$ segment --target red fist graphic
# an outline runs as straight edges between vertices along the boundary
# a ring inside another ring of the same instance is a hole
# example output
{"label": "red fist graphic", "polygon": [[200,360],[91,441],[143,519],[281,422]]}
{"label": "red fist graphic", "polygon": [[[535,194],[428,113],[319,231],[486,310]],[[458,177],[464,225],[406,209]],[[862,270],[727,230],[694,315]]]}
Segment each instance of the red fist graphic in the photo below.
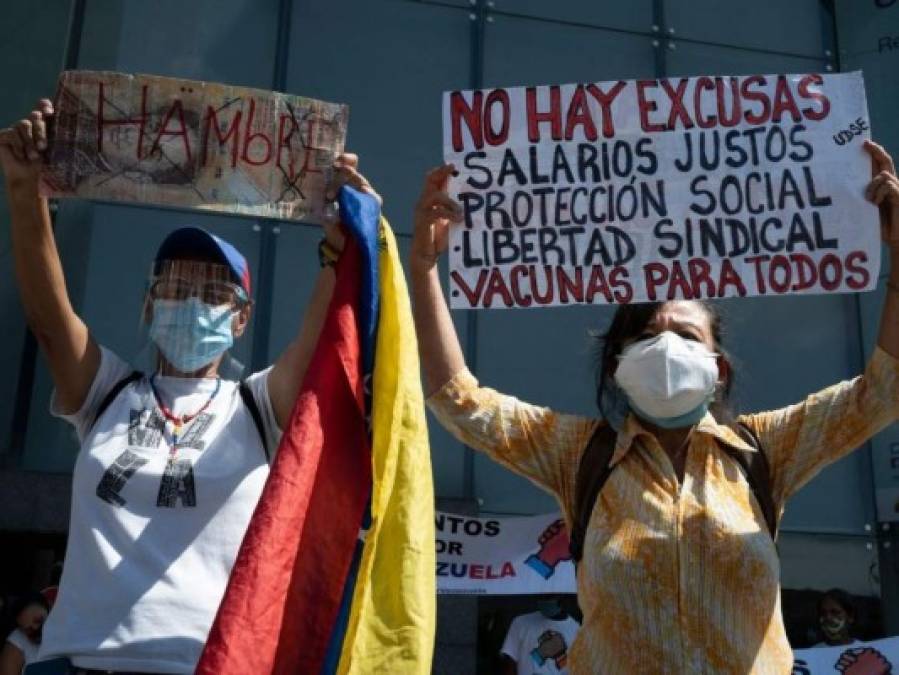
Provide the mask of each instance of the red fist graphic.
{"label": "red fist graphic", "polygon": [[892,664],[877,650],[870,647],[847,649],[840,657],[835,666],[837,670],[847,675],[889,675],[892,671]]}
{"label": "red fist graphic", "polygon": [[538,646],[531,653],[531,657],[538,666],[542,666],[547,660],[552,659],[559,669],[564,668],[567,662],[567,646],[564,637],[556,631],[552,630],[546,630],[538,639]]}
{"label": "red fist graphic", "polygon": [[542,576],[547,579],[553,575],[556,566],[561,562],[571,559],[568,534],[563,520],[558,519],[547,527],[538,539],[540,550],[535,554],[530,556],[525,562]]}

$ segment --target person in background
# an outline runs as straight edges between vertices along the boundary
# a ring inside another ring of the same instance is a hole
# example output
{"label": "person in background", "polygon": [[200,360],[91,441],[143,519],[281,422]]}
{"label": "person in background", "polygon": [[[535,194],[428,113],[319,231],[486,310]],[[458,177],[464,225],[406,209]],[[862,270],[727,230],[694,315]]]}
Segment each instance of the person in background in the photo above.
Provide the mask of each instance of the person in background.
{"label": "person in background", "polygon": [[820,598],[818,604],[818,619],[820,630],[824,637],[824,641],[813,646],[817,647],[846,646],[855,644],[859,641],[852,637],[852,632],[857,616],[855,605],[849,594],[840,589],[831,589]]}
{"label": "person in background", "polygon": [[537,603],[538,611],[518,616],[513,619],[501,648],[502,662],[502,675],[548,675],[567,674],[568,650],[574,639],[580,626],[564,609],[559,598],[555,596],[548,596]]}
{"label": "person in background", "polygon": [[48,615],[49,605],[40,593],[27,593],[15,599],[11,604],[10,614],[14,627],[7,637],[0,653],[0,675],[20,675],[24,666],[36,660],[42,636],[43,625]]}

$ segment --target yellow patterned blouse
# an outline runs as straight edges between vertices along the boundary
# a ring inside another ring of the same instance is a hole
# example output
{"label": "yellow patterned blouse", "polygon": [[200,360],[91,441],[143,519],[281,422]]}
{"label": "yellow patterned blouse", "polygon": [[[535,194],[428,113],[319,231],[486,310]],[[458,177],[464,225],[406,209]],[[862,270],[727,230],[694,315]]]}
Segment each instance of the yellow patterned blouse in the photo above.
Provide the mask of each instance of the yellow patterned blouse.
{"label": "yellow patterned blouse", "polygon": [[[612,461],[616,465],[599,497],[589,523],[576,585],[585,620],[570,653],[571,674],[790,674],[793,660],[781,617],[778,556],[762,514],[739,467],[714,439],[751,450],[735,433],[706,414],[690,441],[682,486],[662,446],[630,416],[619,433]],[[786,500],[826,465],[851,451],[899,416],[899,361],[877,348],[863,376],[832,386],[784,409],[740,417],[757,434],[771,464],[773,497],[781,514]],[[429,407],[456,437],[556,495],[567,523],[571,523],[577,467],[581,453],[599,421],[528,404],[481,386],[465,369],[428,400]]]}

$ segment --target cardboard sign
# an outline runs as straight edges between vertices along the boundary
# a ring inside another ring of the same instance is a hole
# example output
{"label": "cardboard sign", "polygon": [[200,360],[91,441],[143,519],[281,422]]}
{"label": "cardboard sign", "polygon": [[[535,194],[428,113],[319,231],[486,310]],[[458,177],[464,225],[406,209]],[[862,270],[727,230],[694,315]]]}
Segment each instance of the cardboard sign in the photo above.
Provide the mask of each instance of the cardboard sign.
{"label": "cardboard sign", "polygon": [[877,209],[864,200],[864,189],[871,178],[871,163],[861,144],[871,134],[861,73],[832,75],[763,75],[606,82],[445,92],[443,102],[444,156],[460,173],[450,181],[450,195],[464,207],[464,224],[452,229],[450,244],[450,295],[453,308],[494,308],[617,303],[784,294],[849,292],[873,289],[879,272],[880,238]]}
{"label": "cardboard sign", "polygon": [[47,163],[42,173],[42,194],[53,197],[76,197],[197,208],[234,213],[322,223],[325,188],[335,156],[344,150],[348,107],[285,94],[205,82],[106,72],[66,71],[60,76],[55,104],[56,114]]}
{"label": "cardboard sign", "polygon": [[529,517],[479,518],[436,512],[436,568],[438,594],[508,594],[575,593],[574,565],[571,560],[568,535],[559,513]]}

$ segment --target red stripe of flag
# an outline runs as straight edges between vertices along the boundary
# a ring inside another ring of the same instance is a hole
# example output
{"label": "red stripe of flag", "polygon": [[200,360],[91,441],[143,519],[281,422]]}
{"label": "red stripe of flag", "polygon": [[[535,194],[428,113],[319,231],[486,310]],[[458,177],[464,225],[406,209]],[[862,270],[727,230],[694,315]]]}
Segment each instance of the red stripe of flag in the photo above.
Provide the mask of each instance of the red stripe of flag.
{"label": "red stripe of flag", "polygon": [[360,252],[355,242],[350,237],[339,262],[336,286],[319,342],[284,434],[270,476],[243,541],[227,589],[197,669],[197,675],[225,675],[318,673],[326,652],[371,487],[370,447],[364,416],[363,389],[357,310],[360,288]]}

